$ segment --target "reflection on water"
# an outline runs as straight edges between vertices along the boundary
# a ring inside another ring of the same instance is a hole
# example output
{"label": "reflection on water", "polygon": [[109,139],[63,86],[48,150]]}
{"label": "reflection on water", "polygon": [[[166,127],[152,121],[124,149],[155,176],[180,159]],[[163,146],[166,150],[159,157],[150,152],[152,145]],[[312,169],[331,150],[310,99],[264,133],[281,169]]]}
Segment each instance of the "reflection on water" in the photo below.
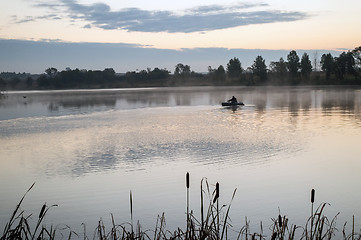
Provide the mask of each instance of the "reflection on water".
{"label": "reflection on water", "polygon": [[293,153],[297,151],[297,147],[292,136],[283,136],[277,133],[283,125],[269,123],[267,117],[263,117],[263,130],[259,132],[260,123],[254,120],[259,118],[259,114],[246,109],[234,111],[226,108],[212,107],[196,107],[189,109],[157,108],[145,110],[122,111],[118,112],[110,111],[99,114],[44,118],[21,119],[3,122],[3,137],[7,138],[3,145],[6,151],[6,155],[14,159],[18,158],[18,150],[19,144],[25,148],[20,150],[22,155],[41,162],[36,168],[49,177],[66,175],[74,177],[94,172],[101,172],[117,169],[132,170],[146,169],[147,165],[160,162],[167,163],[186,159],[195,164],[205,165],[216,164],[220,166],[224,164],[238,165],[255,164],[259,161],[264,162],[271,156],[281,153]]}
{"label": "reflection on water", "polygon": [[[222,88],[199,87],[194,88],[118,89],[114,90],[23,92],[9,93],[7,98],[0,100],[0,186],[1,196],[0,227],[4,224],[19,197],[32,182],[36,181],[39,186],[29,200],[29,209],[36,209],[38,202],[50,201],[61,206],[52,217],[52,221],[79,226],[81,222],[93,223],[110,212],[117,212],[119,216],[127,216],[128,194],[130,189],[137,193],[137,213],[141,222],[152,228],[157,214],[165,211],[170,226],[182,226],[184,215],[183,179],[185,172],[190,171],[194,185],[192,198],[196,212],[199,200],[199,182],[202,176],[221,183],[223,201],[227,202],[234,188],[239,188],[241,193],[232,206],[234,217],[239,224],[247,215],[258,226],[258,220],[266,221],[278,214],[278,207],[297,222],[302,218],[307,218],[309,189],[316,188],[320,193],[320,201],[331,201],[335,213],[342,210],[345,214],[341,219],[361,213],[357,206],[361,200],[361,195],[353,190],[361,180],[358,171],[360,164],[361,119],[360,114],[361,90],[351,88],[250,88],[246,87]],[[219,103],[234,95],[246,105],[238,108],[222,108]]]}
{"label": "reflection on water", "polygon": [[[254,105],[258,112],[263,112],[268,107],[286,109],[293,114],[297,115],[299,111],[307,111],[313,107],[321,107],[326,112],[334,107],[344,111],[353,112],[359,100],[359,90],[352,88],[289,88],[288,87],[260,88],[237,87],[231,88],[196,87],[194,88],[171,88],[139,89],[78,90],[61,91],[9,92],[6,98],[0,100],[0,104],[1,120],[23,117],[34,116],[61,115],[79,113],[84,113],[114,109],[128,109],[163,106],[181,106],[218,105],[223,101],[233,94],[237,95],[247,105]],[[15,109],[18,111],[11,111],[8,109]],[[46,110],[43,106],[47,106]]]}

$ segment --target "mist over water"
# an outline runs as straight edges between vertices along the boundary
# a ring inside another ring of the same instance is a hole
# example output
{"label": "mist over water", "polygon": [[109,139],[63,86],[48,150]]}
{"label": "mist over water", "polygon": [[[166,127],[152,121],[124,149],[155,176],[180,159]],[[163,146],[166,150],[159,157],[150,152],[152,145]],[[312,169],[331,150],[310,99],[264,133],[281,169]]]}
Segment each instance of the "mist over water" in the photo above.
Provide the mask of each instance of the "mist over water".
{"label": "mist over water", "polygon": [[[309,193],[312,188],[316,189],[316,205],[325,202],[331,203],[325,212],[332,217],[341,212],[338,218],[340,225],[352,220],[352,215],[361,216],[359,205],[361,194],[357,190],[361,178],[359,174],[361,150],[359,146],[361,139],[361,90],[357,88],[300,88],[197,87],[190,88],[119,89],[106,90],[10,92],[7,97],[0,100],[0,187],[1,193],[0,227],[4,226],[16,204],[31,184],[36,181],[35,187],[25,199],[23,209],[36,214],[44,202],[60,205],[49,212],[45,220],[52,224],[66,224],[81,232],[83,221],[91,232],[101,216],[105,222],[110,222],[110,213],[114,214],[115,220],[120,223],[130,222],[129,191],[133,193],[134,219],[139,219],[145,229],[155,228],[157,215],[165,213],[168,228],[185,227],[185,173],[189,171],[191,180],[191,209],[199,215],[200,181],[206,176],[212,188],[218,180],[221,189],[220,200],[222,204],[228,204],[236,187],[237,192],[231,208],[231,217],[234,230],[240,230],[246,215],[254,231],[258,231],[260,221],[267,227],[280,212],[289,217],[291,223],[304,225],[310,213]],[[219,104],[234,95],[246,105],[236,109],[223,108]]]}

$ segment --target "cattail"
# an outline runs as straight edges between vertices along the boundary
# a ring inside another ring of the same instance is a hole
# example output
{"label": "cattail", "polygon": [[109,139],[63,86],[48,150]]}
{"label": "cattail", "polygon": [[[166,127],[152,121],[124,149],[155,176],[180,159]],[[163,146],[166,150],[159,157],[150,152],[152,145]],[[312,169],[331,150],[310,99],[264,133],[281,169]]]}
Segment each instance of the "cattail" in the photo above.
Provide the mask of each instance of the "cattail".
{"label": "cattail", "polygon": [[190,227],[190,223],[189,208],[189,184],[190,186],[189,181],[189,172],[187,172],[186,175],[186,185],[187,191],[186,195],[187,199],[187,226],[186,235],[186,239],[188,239],[188,235],[191,233],[189,231]]}
{"label": "cattail", "polygon": [[130,189],[130,209],[131,217],[133,214],[133,203],[132,196],[132,192]]}
{"label": "cattail", "polygon": [[[313,188],[311,191],[311,227],[313,226],[314,216],[315,218],[313,211],[315,194],[315,190]],[[311,230],[311,238],[312,240],[312,235],[313,235]]]}
{"label": "cattail", "polygon": [[131,224],[131,230],[133,234],[133,201],[132,192],[130,189],[130,210]]}
{"label": "cattail", "polygon": [[213,202],[214,204],[216,201],[219,197],[219,184],[217,181],[216,186],[216,191],[215,196]]}
{"label": "cattail", "polygon": [[313,188],[311,191],[311,203],[314,203],[315,195],[315,191]]}
{"label": "cattail", "polygon": [[278,219],[279,227],[282,228],[282,218],[280,214],[278,217]]}
{"label": "cattail", "polygon": [[39,217],[40,219],[43,215],[46,207],[46,202],[42,207],[40,213],[39,212]]}

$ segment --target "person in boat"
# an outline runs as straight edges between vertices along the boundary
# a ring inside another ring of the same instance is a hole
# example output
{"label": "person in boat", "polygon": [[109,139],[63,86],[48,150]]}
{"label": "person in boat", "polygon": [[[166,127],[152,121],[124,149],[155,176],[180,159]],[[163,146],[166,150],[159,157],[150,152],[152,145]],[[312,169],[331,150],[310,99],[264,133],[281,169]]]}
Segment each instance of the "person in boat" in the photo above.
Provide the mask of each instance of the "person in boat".
{"label": "person in boat", "polygon": [[237,103],[237,100],[233,95],[232,98],[228,100],[228,102],[235,103]]}

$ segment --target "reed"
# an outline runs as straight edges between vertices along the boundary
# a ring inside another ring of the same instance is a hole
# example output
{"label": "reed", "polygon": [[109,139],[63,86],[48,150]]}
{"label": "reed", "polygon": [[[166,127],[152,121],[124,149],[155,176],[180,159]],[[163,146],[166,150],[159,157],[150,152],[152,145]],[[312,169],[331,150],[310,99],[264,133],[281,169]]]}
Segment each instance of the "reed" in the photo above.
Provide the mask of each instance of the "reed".
{"label": "reed", "polygon": [[[207,178],[202,178],[200,189],[201,193],[200,198],[200,219],[196,217],[190,207],[189,202],[190,177],[188,172],[186,176],[187,202],[186,206],[187,222],[185,233],[180,227],[172,231],[166,230],[166,224],[165,213],[158,215],[154,230],[143,230],[139,221],[135,227],[133,223],[133,194],[130,190],[130,223],[116,224],[114,218],[113,214],[111,214],[111,228],[107,229],[102,219],[99,220],[97,226],[94,231],[92,239],[107,240],[164,240],[221,240],[226,239],[249,240],[263,240],[267,239],[276,240],[290,240],[301,239],[303,240],[340,239],[339,234],[336,238],[336,221],[338,214],[330,220],[325,214],[325,208],[329,205],[323,202],[314,212],[313,207],[315,200],[315,190],[311,189],[311,216],[308,218],[304,227],[289,224],[289,220],[286,216],[279,213],[276,218],[271,218],[272,222],[269,235],[263,234],[263,225],[261,221],[260,226],[260,232],[251,232],[249,221],[246,216],[244,226],[239,230],[234,230],[229,217],[232,202],[236,194],[237,189],[234,190],[229,204],[223,205],[220,204],[220,186],[218,182],[214,185],[209,185]],[[49,210],[58,205],[51,205],[43,204],[37,217],[33,228],[31,228],[31,214],[26,216],[21,207],[27,193],[34,187],[33,183],[17,204],[6,225],[0,240],[11,240],[15,239],[38,240],[49,239],[47,240],[64,239],[78,239],[81,237],[68,226],[62,228],[53,226],[47,227],[43,222]],[[347,240],[361,240],[361,231],[355,230],[355,219],[353,216],[350,233],[346,229],[347,222],[344,224],[342,232],[342,239]],[[82,224],[84,228],[83,237],[84,240],[89,240],[86,230],[85,224]],[[229,231],[233,232],[232,236],[229,236]]]}
{"label": "reed", "polygon": [[[313,207],[315,196],[315,191],[313,188],[311,191],[311,226],[313,226],[314,217],[312,216],[314,216],[313,213]],[[311,234],[310,238],[313,239],[312,233],[313,233],[311,230]]]}
{"label": "reed", "polygon": [[130,191],[130,210],[131,224],[131,232],[134,233],[133,228],[133,204],[132,191]]}
{"label": "reed", "polygon": [[190,226],[189,215],[189,189],[190,185],[189,180],[189,172],[187,172],[186,175],[186,196],[187,200],[186,207],[187,208],[186,211],[187,216],[185,217],[187,217],[186,228],[187,228],[186,231],[186,239],[189,233]]}
{"label": "reed", "polygon": [[219,219],[219,200],[218,202],[219,196],[219,183],[217,182],[216,184],[214,200],[213,199],[213,203],[216,203],[216,218],[217,222],[216,226],[217,232],[217,240],[219,237],[220,224]]}
{"label": "reed", "polygon": [[324,216],[324,211],[325,207],[330,204],[324,203],[322,203],[316,210],[313,215],[309,218],[306,224],[303,235],[303,238],[307,240],[320,239],[332,239],[337,231],[336,225],[336,221],[338,214],[330,220],[325,214]]}
{"label": "reed", "polygon": [[291,240],[295,239],[296,234],[296,230],[300,227],[296,227],[298,226],[291,224],[293,225],[289,226],[288,221],[289,221],[287,217],[285,216],[282,217],[280,213],[276,219],[272,219],[273,223],[272,230],[271,239],[273,240],[277,239],[282,240],[287,240],[285,239]]}

